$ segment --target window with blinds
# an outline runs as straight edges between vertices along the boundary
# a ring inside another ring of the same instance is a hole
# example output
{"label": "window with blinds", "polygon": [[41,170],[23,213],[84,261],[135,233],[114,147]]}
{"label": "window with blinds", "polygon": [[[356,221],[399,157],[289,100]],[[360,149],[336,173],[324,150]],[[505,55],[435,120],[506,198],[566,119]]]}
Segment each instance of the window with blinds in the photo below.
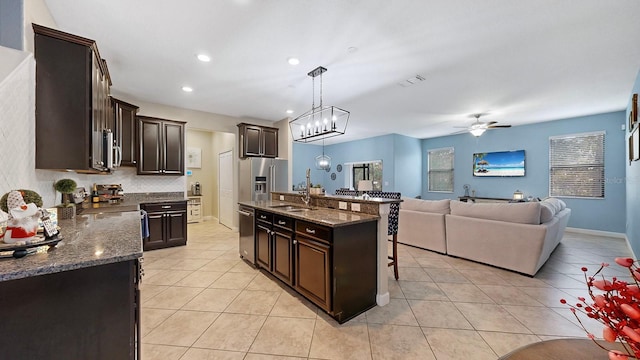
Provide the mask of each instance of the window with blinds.
{"label": "window with blinds", "polygon": [[604,150],[605,132],[566,135],[549,138],[550,169],[549,176],[550,185],[549,196],[555,196],[589,198],[604,198],[604,186],[605,182],[604,167]]}
{"label": "window with blinds", "polygon": [[441,149],[428,150],[428,192],[453,192],[454,185],[453,184],[453,178],[454,174],[453,170],[454,154],[454,148],[441,148]]}

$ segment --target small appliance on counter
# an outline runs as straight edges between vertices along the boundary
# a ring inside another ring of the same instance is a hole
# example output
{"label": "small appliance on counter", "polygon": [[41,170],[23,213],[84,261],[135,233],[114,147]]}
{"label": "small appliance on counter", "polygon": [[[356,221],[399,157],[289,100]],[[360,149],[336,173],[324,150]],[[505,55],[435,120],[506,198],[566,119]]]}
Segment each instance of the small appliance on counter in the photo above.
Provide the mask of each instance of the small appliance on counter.
{"label": "small appliance on counter", "polygon": [[123,200],[124,196],[124,192],[122,188],[121,184],[96,184],[99,200],[99,202],[113,202],[111,203],[117,202]]}
{"label": "small appliance on counter", "polygon": [[202,195],[201,190],[201,184],[198,182],[196,182],[191,184],[191,195],[196,196],[200,196]]}

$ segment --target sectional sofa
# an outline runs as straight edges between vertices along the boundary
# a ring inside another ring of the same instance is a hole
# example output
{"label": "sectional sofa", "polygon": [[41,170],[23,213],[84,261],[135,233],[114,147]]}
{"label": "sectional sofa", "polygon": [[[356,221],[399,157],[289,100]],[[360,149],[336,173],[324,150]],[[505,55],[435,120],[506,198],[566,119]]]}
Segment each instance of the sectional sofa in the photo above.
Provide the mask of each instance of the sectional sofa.
{"label": "sectional sofa", "polygon": [[400,208],[398,236],[398,242],[453,256],[467,259],[533,276],[542,267],[561,240],[571,212],[561,200],[554,198],[549,198],[539,202],[509,203],[469,203],[452,200],[426,200],[403,198]]}

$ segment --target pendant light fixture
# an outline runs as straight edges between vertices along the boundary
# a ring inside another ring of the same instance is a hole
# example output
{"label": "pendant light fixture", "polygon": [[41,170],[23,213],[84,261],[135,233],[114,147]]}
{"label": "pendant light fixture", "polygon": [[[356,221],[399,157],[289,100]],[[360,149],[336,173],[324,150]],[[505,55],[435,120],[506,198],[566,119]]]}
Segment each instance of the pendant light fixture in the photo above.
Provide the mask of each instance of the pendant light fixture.
{"label": "pendant light fixture", "polygon": [[[308,76],[312,77],[312,84],[313,88],[312,95],[312,108],[308,111],[289,122],[291,133],[294,141],[301,142],[310,142],[345,134],[350,112],[334,106],[324,106],[322,94],[322,74],[328,70],[321,65],[307,74]],[[320,77],[320,89],[319,106],[315,107],[315,81],[316,77]],[[330,165],[330,157],[329,159],[329,167]]]}
{"label": "pendant light fixture", "polygon": [[316,169],[321,170],[329,171],[331,167],[331,157],[327,155],[325,155],[324,150],[324,140],[323,138],[322,151],[322,155],[320,155],[315,158],[315,165]]}

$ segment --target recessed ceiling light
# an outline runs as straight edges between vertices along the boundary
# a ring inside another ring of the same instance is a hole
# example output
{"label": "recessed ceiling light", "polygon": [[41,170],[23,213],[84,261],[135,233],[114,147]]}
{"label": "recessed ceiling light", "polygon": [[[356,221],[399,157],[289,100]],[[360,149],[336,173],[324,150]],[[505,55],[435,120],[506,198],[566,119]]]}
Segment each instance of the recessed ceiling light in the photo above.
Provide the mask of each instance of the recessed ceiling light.
{"label": "recessed ceiling light", "polygon": [[202,61],[203,62],[208,62],[212,59],[207,55],[203,54],[198,54],[200,55],[197,55],[198,60]]}
{"label": "recessed ceiling light", "polygon": [[301,62],[300,61],[299,59],[294,57],[289,57],[291,58],[287,58],[289,59],[287,60],[290,65],[297,65]]}
{"label": "recessed ceiling light", "polygon": [[194,89],[188,86],[183,86],[182,89],[185,92],[192,92],[193,90]]}
{"label": "recessed ceiling light", "polygon": [[290,109],[289,109],[287,110],[286,111],[287,114],[292,114],[294,111]]}

